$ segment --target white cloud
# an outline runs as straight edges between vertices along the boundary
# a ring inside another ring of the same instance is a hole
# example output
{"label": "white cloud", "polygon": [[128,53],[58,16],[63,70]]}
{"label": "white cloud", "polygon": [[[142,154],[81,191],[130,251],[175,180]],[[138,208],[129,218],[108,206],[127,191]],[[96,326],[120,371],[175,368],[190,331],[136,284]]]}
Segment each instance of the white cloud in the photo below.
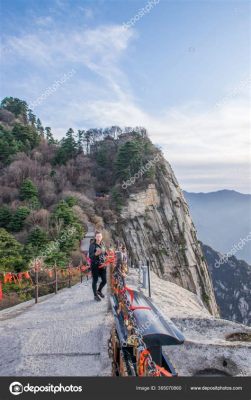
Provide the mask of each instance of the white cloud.
{"label": "white cloud", "polygon": [[96,69],[96,71],[101,71],[101,67],[110,63],[112,69],[112,63],[117,61],[118,57],[127,47],[130,40],[134,34],[132,30],[124,30],[122,26],[115,25],[111,26],[102,26],[96,29],[87,29],[80,31],[76,31],[72,30],[67,32],[63,32],[54,30],[44,30],[39,32],[29,33],[25,33],[20,36],[10,36],[5,39],[3,45],[15,51],[15,57],[20,57],[35,64],[45,63],[47,66],[49,62],[57,68],[61,62],[73,62],[86,65],[90,68]]}
{"label": "white cloud", "polygon": [[[124,30],[122,26],[112,25],[79,31],[61,32],[52,30],[32,33],[25,33],[20,37],[8,37],[5,46],[12,50],[7,55],[7,59],[12,57],[14,51],[16,60],[20,58],[28,61],[34,69],[28,82],[23,82],[23,92],[31,101],[56,78],[51,76],[53,70],[59,77],[62,72],[66,73],[73,68],[78,70],[73,79],[65,84],[52,96],[36,112],[48,123],[59,136],[70,126],[77,129],[92,126],[106,126],[115,124],[123,126],[146,126],[153,141],[161,145],[167,157],[175,167],[179,178],[187,190],[214,190],[226,187],[247,191],[247,181],[250,176],[250,122],[249,118],[250,100],[247,86],[224,97],[224,101],[218,100],[219,105],[203,111],[203,106],[200,102],[166,109],[164,104],[158,115],[147,113],[137,102],[120,59],[125,53],[132,39],[137,36],[133,29]],[[84,67],[91,71],[92,77],[87,79],[83,72]],[[43,66],[43,73],[37,78],[35,74],[36,68]]]}

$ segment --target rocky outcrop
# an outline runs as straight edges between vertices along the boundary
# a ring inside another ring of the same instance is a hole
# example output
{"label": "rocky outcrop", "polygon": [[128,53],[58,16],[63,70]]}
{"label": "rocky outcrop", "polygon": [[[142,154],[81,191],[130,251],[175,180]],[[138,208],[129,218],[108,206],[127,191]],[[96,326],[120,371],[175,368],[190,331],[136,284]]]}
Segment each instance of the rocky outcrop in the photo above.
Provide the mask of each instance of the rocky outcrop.
{"label": "rocky outcrop", "polygon": [[202,245],[203,251],[208,264],[209,270],[211,275],[216,297],[217,303],[220,309],[220,313],[223,318],[249,325],[251,324],[251,306],[250,302],[251,292],[251,266],[246,263],[245,261],[239,260],[234,256],[228,258],[210,247],[206,245]]}
{"label": "rocky outcrop", "polygon": [[136,264],[149,260],[151,268],[158,276],[193,292],[198,295],[211,313],[217,316],[218,312],[211,281],[201,249],[196,236],[196,231],[190,216],[187,204],[169,163],[163,159],[156,166],[156,174],[155,183],[150,185],[146,189],[130,195],[127,204],[122,210],[118,223],[113,227],[114,231],[122,237],[126,244],[132,264]]}
{"label": "rocky outcrop", "polygon": [[160,204],[160,197],[156,189],[156,188],[155,184],[149,184],[148,188],[144,191],[142,191],[136,194],[131,194],[127,206],[123,208],[122,212],[121,213],[121,217],[124,219],[130,218],[130,219],[138,216],[143,215],[150,209],[154,207],[158,207]]}

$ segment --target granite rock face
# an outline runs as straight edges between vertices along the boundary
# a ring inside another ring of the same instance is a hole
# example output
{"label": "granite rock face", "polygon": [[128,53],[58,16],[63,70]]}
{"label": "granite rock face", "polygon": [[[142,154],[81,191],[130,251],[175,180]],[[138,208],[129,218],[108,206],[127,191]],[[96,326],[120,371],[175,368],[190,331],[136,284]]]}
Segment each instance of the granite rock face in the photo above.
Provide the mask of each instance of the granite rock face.
{"label": "granite rock face", "polygon": [[203,251],[208,264],[209,269],[212,279],[217,303],[220,309],[221,317],[227,319],[249,325],[251,324],[251,305],[250,301],[251,295],[251,266],[244,261],[238,260],[235,256],[227,257],[217,252],[209,246],[203,244]]}
{"label": "granite rock face", "polygon": [[197,239],[196,231],[189,212],[188,206],[170,164],[163,159],[161,165],[156,165],[156,175],[155,182],[149,185],[145,190],[137,191],[130,195],[126,205],[122,210],[118,222],[113,228],[115,233],[122,237],[126,244],[132,264],[136,265],[140,262],[144,263],[149,259],[151,269],[160,277],[176,284],[198,295],[209,311],[214,315],[219,315],[211,280],[204,257]]}

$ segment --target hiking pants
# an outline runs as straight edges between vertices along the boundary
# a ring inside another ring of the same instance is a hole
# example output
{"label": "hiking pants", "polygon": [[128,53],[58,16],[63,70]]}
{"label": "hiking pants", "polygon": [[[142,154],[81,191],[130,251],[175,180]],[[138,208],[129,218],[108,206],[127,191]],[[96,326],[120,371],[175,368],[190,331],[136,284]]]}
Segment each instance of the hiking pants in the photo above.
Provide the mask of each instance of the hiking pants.
{"label": "hiking pants", "polygon": [[98,291],[102,291],[103,288],[106,284],[106,268],[98,268],[98,266],[94,265],[93,264],[91,268],[92,272],[92,287],[94,295],[94,297],[97,293],[97,284],[99,276],[101,279],[100,286],[99,284]]}

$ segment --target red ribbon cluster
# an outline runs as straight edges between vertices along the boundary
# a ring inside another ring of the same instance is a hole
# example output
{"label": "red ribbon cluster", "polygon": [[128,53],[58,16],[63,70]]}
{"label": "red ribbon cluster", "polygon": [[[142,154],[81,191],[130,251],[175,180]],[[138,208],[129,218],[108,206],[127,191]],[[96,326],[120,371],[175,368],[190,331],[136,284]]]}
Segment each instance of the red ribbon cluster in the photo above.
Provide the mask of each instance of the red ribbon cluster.
{"label": "red ribbon cluster", "polygon": [[100,268],[104,268],[108,266],[110,264],[115,262],[115,252],[112,250],[108,250],[107,252],[106,261],[98,267]]}
{"label": "red ribbon cluster", "polygon": [[3,293],[2,286],[3,284],[12,283],[18,284],[20,287],[21,282],[24,280],[31,282],[32,282],[29,271],[25,271],[23,272],[15,273],[9,272],[3,273],[2,282],[0,279],[0,302],[3,298]]}
{"label": "red ribbon cluster", "polygon": [[16,283],[20,284],[21,283],[23,279],[32,281],[30,275],[28,271],[24,271],[26,272],[21,272],[17,273],[7,272],[3,274],[3,282],[4,284],[9,283]]}

